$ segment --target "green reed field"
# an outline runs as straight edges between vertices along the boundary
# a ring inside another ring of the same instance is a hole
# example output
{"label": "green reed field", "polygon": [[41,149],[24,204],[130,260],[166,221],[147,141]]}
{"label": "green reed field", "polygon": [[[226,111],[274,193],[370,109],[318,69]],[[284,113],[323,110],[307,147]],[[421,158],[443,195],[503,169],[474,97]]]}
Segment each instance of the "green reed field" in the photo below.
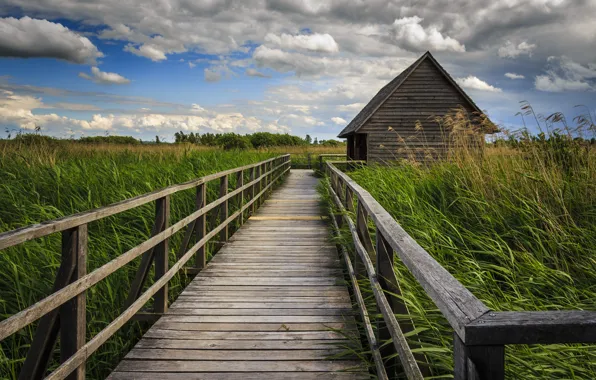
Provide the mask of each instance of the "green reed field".
{"label": "green reed field", "polygon": [[[403,162],[395,166],[369,166],[350,172],[350,176],[371,193],[418,243],[477,297],[493,310],[596,310],[596,151],[594,143],[573,141],[564,134],[553,133],[548,137],[522,136],[486,149],[483,157],[464,150],[452,156],[449,161],[432,165]],[[596,379],[596,345],[559,345],[506,346],[507,379]],[[410,343],[423,342],[419,351],[424,352],[431,364],[433,378],[452,378],[452,329],[404,265],[397,261],[396,268],[404,298],[416,328]],[[342,240],[349,245],[352,237],[344,230]],[[369,312],[377,314],[372,305]]]}
{"label": "green reed field", "polygon": [[[202,148],[185,145],[133,146],[103,145],[91,146],[61,142],[22,145],[0,140],[0,232],[103,206],[174,184],[183,182],[208,174],[260,161],[281,154],[277,151],[222,151],[212,148]],[[60,263],[60,233],[0,251],[0,319],[6,318],[50,294],[56,272]],[[154,205],[151,203],[89,225],[89,242],[88,273],[148,238],[154,220]],[[87,291],[87,339],[93,337],[121,312],[139,261],[137,259]],[[135,322],[129,323],[95,353],[87,364],[88,378],[97,379],[104,378],[134,344],[149,325]],[[35,324],[15,334],[1,343],[0,362],[0,379],[16,379],[32,338]],[[176,221],[193,212],[193,190],[172,195],[171,206],[171,220]],[[173,300],[188,280],[185,276],[176,276],[170,283],[170,296]],[[175,261],[175,252],[182,238],[178,232],[171,240],[170,249],[171,263]],[[215,199],[218,185],[215,180],[207,201]]]}

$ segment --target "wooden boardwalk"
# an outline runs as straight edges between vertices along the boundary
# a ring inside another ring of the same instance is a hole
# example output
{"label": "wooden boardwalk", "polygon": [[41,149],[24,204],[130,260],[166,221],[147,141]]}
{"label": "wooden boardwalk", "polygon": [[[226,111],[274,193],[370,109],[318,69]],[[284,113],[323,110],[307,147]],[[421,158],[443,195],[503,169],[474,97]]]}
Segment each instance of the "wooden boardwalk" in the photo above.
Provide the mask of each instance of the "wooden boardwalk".
{"label": "wooden boardwalk", "polygon": [[310,170],[292,170],[285,181],[215,256],[182,293],[164,316],[160,318],[112,373],[110,379],[353,379],[368,378],[368,372],[361,362],[346,355],[347,348],[359,345],[350,298],[344,280],[336,248],[329,240],[328,224],[322,218],[316,186],[318,181]]}

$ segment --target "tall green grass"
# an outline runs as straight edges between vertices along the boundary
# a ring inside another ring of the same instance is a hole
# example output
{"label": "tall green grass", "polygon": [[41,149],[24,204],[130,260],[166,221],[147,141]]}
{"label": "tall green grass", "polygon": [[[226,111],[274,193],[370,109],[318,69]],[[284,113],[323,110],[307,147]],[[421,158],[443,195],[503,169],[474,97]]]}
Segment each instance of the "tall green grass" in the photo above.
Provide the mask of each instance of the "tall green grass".
{"label": "tall green grass", "polygon": [[[17,145],[4,141],[0,146],[0,232],[103,206],[174,184],[183,182],[208,174],[252,163],[278,155],[278,153],[250,151],[237,152],[172,146],[134,147],[103,146],[89,147],[67,144],[51,144]],[[0,251],[0,318],[5,319],[50,294],[57,269],[60,264],[60,233]],[[117,215],[89,224],[88,273],[149,238],[154,218],[154,204],[151,203]],[[121,312],[139,261],[137,259],[87,291],[87,340],[105,327]],[[87,363],[87,376],[91,379],[104,379],[148,327],[145,323],[130,322],[96,352]],[[0,378],[7,379],[17,378],[35,329],[33,324],[1,342],[0,363]],[[194,192],[190,190],[173,195],[171,201],[171,220],[176,221],[193,212]],[[188,280],[185,276],[175,276],[170,283],[170,298],[176,297]],[[170,262],[175,262],[175,252],[181,241],[180,232],[170,240]],[[216,198],[218,184],[215,180],[210,188],[209,201]]]}
{"label": "tall green grass", "polygon": [[[554,135],[522,139],[514,149],[506,146],[487,148],[482,155],[460,151],[447,161],[430,165],[405,161],[392,166],[368,166],[348,174],[368,191],[423,248],[491,309],[500,311],[542,310],[596,310],[596,151],[588,145],[561,135]],[[596,346],[575,344],[506,346],[506,374],[508,379],[596,379]],[[421,349],[430,361],[433,378],[452,378],[452,329],[406,267],[398,260],[395,267],[410,316],[398,316],[401,320],[412,318],[417,332],[410,338],[412,345],[421,342]],[[345,234],[342,241],[349,242],[352,238]]]}

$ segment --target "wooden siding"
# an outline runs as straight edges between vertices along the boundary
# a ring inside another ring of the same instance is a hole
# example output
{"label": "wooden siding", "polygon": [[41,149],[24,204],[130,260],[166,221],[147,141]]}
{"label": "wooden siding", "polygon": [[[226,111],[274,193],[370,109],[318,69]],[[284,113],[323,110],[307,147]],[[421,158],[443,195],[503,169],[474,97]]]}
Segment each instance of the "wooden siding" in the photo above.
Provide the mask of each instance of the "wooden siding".
{"label": "wooden siding", "polygon": [[[447,152],[448,132],[442,131],[438,123],[434,121],[435,117],[442,116],[461,105],[466,109],[468,113],[472,116],[474,109],[464,97],[449,81],[430,60],[424,60],[389,98],[384,102],[358,132],[368,134],[368,156],[369,162],[385,162],[392,161],[402,158],[426,161],[430,158],[444,157]],[[418,121],[422,128],[415,128]]]}

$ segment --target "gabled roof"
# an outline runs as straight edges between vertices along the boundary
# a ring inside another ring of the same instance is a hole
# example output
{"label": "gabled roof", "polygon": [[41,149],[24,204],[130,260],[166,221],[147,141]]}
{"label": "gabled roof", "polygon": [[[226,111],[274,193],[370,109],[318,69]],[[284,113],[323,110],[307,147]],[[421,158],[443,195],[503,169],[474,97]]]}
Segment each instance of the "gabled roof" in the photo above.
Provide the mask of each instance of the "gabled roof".
{"label": "gabled roof", "polygon": [[430,52],[427,52],[380,90],[362,110],[357,115],[340,133],[338,137],[343,138],[350,134],[358,131],[377,110],[404,82],[415,69],[425,60],[430,60],[454,87],[458,90],[476,112],[483,113],[473,101],[461,88],[445,70],[435,59]]}

